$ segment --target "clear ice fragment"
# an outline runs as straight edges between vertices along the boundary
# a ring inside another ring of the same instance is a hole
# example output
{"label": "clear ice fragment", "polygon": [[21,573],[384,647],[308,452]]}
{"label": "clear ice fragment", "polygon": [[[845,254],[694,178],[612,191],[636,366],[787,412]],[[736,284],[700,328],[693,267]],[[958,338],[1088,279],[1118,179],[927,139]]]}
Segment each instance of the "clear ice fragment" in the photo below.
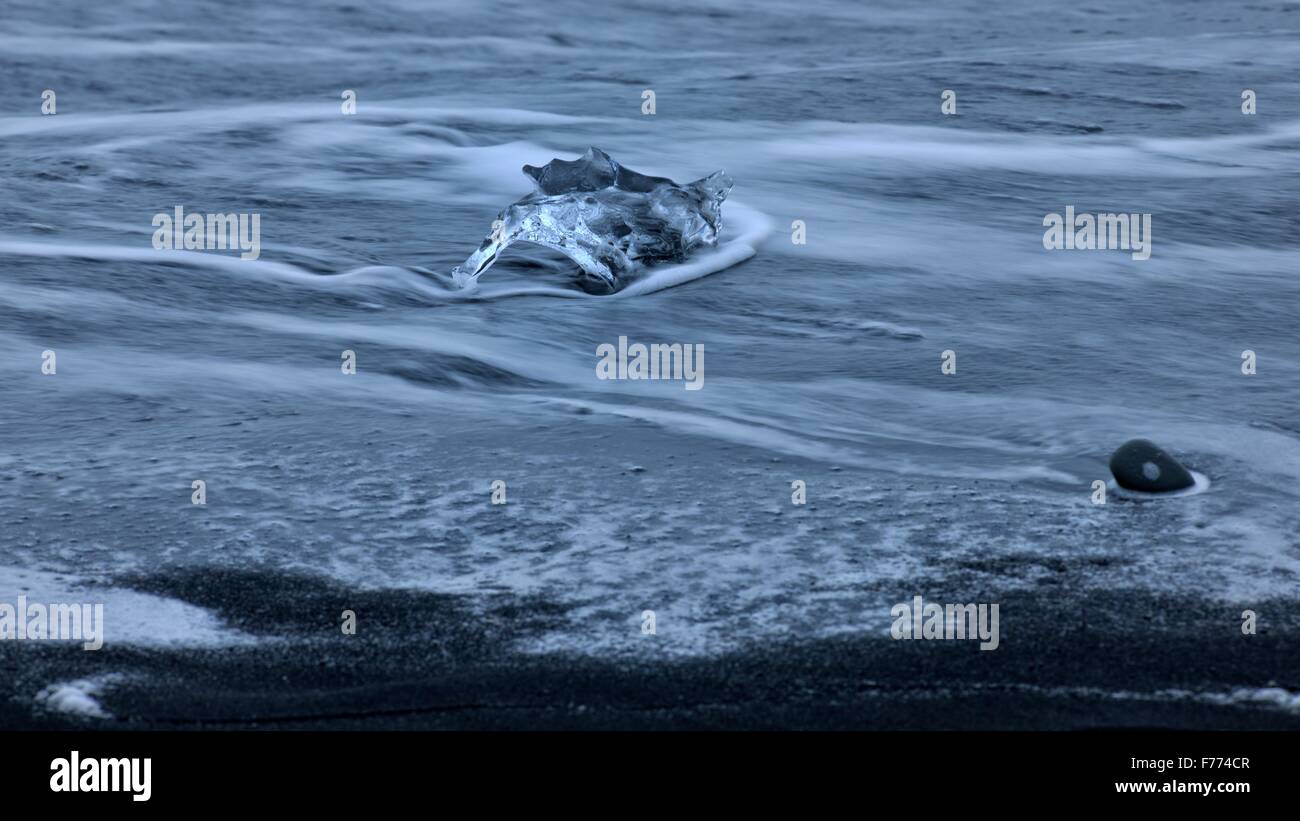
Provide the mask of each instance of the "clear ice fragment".
{"label": "clear ice fragment", "polygon": [[574,162],[555,159],[541,167],[526,165],[522,169],[533,181],[536,190],[502,210],[491,232],[464,264],[452,270],[453,283],[463,288],[471,287],[509,245],[519,240],[553,248],[571,258],[598,290],[616,291],[632,274],[646,266],[664,262],[680,262],[699,246],[715,246],[721,226],[721,206],[734,183],[723,170],[682,186],[666,178],[647,176],[623,167],[599,149],[593,147]]}

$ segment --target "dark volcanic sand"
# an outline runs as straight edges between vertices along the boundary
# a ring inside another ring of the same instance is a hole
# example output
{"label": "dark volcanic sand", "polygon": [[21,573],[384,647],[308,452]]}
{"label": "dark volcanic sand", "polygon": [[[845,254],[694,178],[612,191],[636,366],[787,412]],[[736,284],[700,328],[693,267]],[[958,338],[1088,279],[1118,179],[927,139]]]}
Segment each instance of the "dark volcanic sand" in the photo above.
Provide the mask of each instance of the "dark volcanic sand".
{"label": "dark volcanic sand", "polygon": [[[1214,696],[1242,688],[1300,689],[1300,648],[1283,602],[1263,603],[1259,635],[1241,635],[1237,608],[1184,598],[1121,591],[1083,595],[1023,594],[1003,596],[1001,648],[982,653],[972,641],[893,641],[876,633],[812,641],[770,642],[714,658],[656,659],[652,650],[636,660],[512,653],[511,642],[532,635],[563,615],[562,607],[508,595],[473,610],[458,596],[399,591],[360,594],[311,577],[214,571],[181,576],[137,578],[132,585],[211,608],[239,629],[266,637],[265,626],[277,625],[276,641],[253,647],[165,652],[107,646],[100,652],[16,642],[0,644],[5,699],[0,704],[0,723],[9,728],[86,726],[104,728],[508,728],[559,729],[660,728],[959,729],[1152,727],[1238,729],[1300,729],[1300,713],[1256,702],[1214,703]],[[114,718],[85,720],[33,711],[32,696],[48,682],[108,673],[125,675],[99,699]],[[335,619],[345,607],[358,613],[358,635],[342,636]],[[1202,697],[1154,694],[1181,689]]]}

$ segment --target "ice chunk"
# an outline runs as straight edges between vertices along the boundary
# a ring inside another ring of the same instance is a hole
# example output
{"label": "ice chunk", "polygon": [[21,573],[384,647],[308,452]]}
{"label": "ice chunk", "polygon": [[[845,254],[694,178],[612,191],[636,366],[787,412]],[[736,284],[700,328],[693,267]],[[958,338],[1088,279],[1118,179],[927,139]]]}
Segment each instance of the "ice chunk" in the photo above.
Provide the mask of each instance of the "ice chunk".
{"label": "ice chunk", "polygon": [[574,162],[555,159],[541,167],[525,165],[522,171],[532,179],[536,190],[500,212],[492,231],[466,262],[452,271],[453,281],[461,288],[472,286],[508,245],[521,240],[550,247],[572,258],[597,290],[615,291],[640,268],[658,263],[682,261],[695,249],[716,244],[721,225],[721,206],[734,184],[722,170],[682,186],[666,178],[648,176],[623,167],[594,146]]}

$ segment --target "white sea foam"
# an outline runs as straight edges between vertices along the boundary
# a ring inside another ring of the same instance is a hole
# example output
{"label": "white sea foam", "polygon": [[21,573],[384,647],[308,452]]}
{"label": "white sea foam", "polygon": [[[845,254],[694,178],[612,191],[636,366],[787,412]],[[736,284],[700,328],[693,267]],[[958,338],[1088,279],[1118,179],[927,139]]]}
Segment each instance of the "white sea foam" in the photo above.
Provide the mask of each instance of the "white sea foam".
{"label": "white sea foam", "polygon": [[[335,274],[319,274],[288,263],[265,260],[246,260],[230,255],[184,250],[155,250],[147,246],[135,247],[104,244],[62,243],[0,237],[0,254],[34,257],[77,258],[176,265],[271,283],[324,290],[362,292],[367,289],[411,292],[435,300],[479,300],[534,296],[600,299],[609,297],[591,295],[576,289],[544,286],[517,286],[481,287],[466,291],[439,286],[409,269],[374,264]],[[766,215],[733,201],[727,205],[724,239],[717,247],[700,253],[685,263],[656,267],[611,297],[622,298],[651,293],[689,282],[738,264],[752,256],[771,230],[771,221]]]}
{"label": "white sea foam", "polygon": [[120,645],[159,647],[180,645],[210,647],[246,644],[254,640],[247,634],[224,625],[216,616],[204,609],[173,599],[123,588],[100,586],[72,575],[1,565],[0,570],[0,591],[9,591],[9,595],[25,594],[29,602],[54,603],[103,603],[103,622],[100,628],[103,632],[105,646]]}
{"label": "white sea foam", "polygon": [[109,719],[113,717],[103,706],[100,699],[105,691],[124,679],[115,673],[105,675],[51,684],[40,691],[35,697],[34,702],[41,709],[78,718],[101,719]]}

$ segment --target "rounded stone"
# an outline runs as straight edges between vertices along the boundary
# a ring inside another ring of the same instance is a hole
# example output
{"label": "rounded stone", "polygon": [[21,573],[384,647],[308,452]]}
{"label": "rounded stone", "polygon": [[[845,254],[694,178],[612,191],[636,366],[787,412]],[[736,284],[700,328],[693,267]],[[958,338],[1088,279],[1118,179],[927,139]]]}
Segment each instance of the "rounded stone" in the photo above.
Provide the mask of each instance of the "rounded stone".
{"label": "rounded stone", "polygon": [[1182,490],[1196,485],[1194,477],[1179,461],[1147,439],[1133,439],[1121,445],[1110,458],[1109,467],[1121,487],[1131,490],[1152,493],[1160,493]]}

